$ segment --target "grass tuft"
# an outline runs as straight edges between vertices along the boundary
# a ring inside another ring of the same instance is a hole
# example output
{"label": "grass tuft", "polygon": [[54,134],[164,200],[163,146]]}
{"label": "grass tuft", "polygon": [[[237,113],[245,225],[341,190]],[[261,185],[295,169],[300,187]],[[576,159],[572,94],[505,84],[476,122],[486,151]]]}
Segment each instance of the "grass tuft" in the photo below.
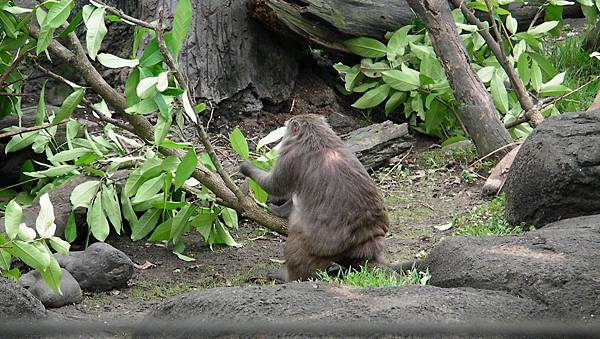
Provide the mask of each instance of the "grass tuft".
{"label": "grass tuft", "polygon": [[505,208],[506,202],[505,195],[502,194],[486,204],[475,208],[472,211],[455,216],[452,221],[452,225],[456,230],[452,235],[467,236],[465,235],[478,236],[501,235],[510,235],[521,234],[534,229],[534,226],[523,224],[513,226],[509,224],[505,217]]}
{"label": "grass tuft", "polygon": [[421,272],[414,268],[406,272],[394,274],[377,267],[371,268],[366,264],[360,267],[360,270],[346,270],[338,272],[334,277],[325,272],[319,272],[318,279],[325,282],[341,284],[360,287],[393,287],[409,285],[426,285],[431,277],[430,271]]}

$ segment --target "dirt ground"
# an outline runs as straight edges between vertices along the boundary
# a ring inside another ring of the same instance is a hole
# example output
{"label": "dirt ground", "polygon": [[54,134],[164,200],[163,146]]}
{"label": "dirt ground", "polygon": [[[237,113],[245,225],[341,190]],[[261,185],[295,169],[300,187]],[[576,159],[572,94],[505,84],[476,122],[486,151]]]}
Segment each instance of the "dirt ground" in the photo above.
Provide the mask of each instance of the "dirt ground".
{"label": "dirt ground", "polygon": [[[193,231],[185,236],[186,249],[184,253],[197,261],[185,262],[172,255],[169,250],[158,244],[134,242],[125,237],[107,239],[109,243],[126,253],[137,264],[151,263],[147,269],[137,269],[127,288],[99,293],[85,293],[83,303],[63,307],[54,311],[70,318],[81,319],[141,319],[145,312],[169,297],[191,291],[215,287],[234,286],[265,283],[264,274],[280,267],[283,256],[283,246],[285,239],[247,220],[243,220],[238,230],[232,230],[232,237],[243,246],[239,248],[216,246],[212,250],[203,245],[200,235]],[[380,169],[371,174],[384,194],[391,221],[391,228],[387,240],[387,259],[392,262],[409,259],[424,255],[441,237],[451,236],[453,230],[441,231],[433,227],[448,224],[456,214],[468,211],[485,201],[480,192],[483,180],[476,177],[472,183],[465,182],[462,175],[463,166],[440,160],[439,154],[444,152],[432,141],[423,137],[417,137],[414,147],[408,153],[398,157],[395,164]],[[259,136],[268,133],[277,123],[256,124],[255,120],[247,119],[248,126],[239,127],[245,131],[253,131],[252,125],[256,126],[257,136],[248,138],[257,141]],[[214,137],[218,143],[226,137]]]}

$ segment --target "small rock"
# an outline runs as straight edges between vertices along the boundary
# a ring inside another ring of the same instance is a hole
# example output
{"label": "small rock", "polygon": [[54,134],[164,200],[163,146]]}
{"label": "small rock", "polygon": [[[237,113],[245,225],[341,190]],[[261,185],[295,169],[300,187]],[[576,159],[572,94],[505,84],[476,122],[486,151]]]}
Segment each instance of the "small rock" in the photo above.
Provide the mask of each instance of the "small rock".
{"label": "small rock", "polygon": [[45,309],[41,302],[37,299],[27,290],[15,283],[4,278],[0,277],[0,319],[38,319],[45,318],[47,314]]}
{"label": "small rock", "polygon": [[82,302],[82,292],[78,283],[72,275],[68,271],[63,268],[60,286],[62,295],[56,292],[49,287],[37,271],[32,271],[22,276],[19,282],[22,286],[26,287],[29,291],[47,307],[56,308],[71,304]]}
{"label": "small rock", "polygon": [[84,251],[77,251],[71,252],[66,257],[59,254],[55,254],[59,265],[69,271],[78,282],[82,290],[99,291],[107,291],[125,286],[127,282],[133,274],[134,268],[134,264],[126,254],[106,243],[99,242],[91,245]]}

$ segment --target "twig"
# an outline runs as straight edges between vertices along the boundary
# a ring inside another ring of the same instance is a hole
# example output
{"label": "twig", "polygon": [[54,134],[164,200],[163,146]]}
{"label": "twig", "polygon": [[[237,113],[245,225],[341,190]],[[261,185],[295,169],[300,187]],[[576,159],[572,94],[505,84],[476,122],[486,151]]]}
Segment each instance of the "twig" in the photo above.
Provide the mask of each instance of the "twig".
{"label": "twig", "polygon": [[31,48],[19,54],[17,58],[10,64],[0,76],[0,88],[2,88],[5,80],[19,65],[25,58],[32,49],[33,48]]}
{"label": "twig", "polygon": [[[105,114],[95,107],[95,106],[89,99],[85,98],[84,97],[82,101],[83,101],[87,107],[94,111],[100,120],[106,123],[109,123],[118,127],[124,130],[126,130],[134,134],[135,134],[135,129],[119,120],[110,117]],[[143,140],[143,141],[148,142],[147,140]]]}
{"label": "twig", "polygon": [[210,124],[213,118],[213,114],[214,114],[215,107],[212,102],[213,101],[209,101],[210,107],[211,107],[211,111],[210,114],[209,119],[206,126],[206,130],[209,130]]}
{"label": "twig", "polygon": [[153,30],[157,29],[155,28],[157,27],[147,22],[128,15],[120,9],[113,7],[110,6],[100,1],[95,1],[97,2],[106,8],[107,11],[131,23]]}
{"label": "twig", "polygon": [[[175,77],[179,85],[185,92],[188,96],[188,99],[193,106],[194,100],[189,95],[187,82],[180,71],[173,57],[168,50],[164,38],[164,29],[163,24],[165,20],[165,13],[164,8],[161,8],[159,12],[159,22],[156,28],[156,33],[159,49],[167,65]],[[210,142],[208,134],[200,122],[195,123],[196,130],[205,149],[212,161],[219,175],[227,187],[236,197],[240,203],[244,202],[245,198],[238,188],[226,172],[225,172],[219,159],[216,155],[214,148]]]}
{"label": "twig", "polygon": [[502,47],[494,39],[490,33],[489,29],[476,17],[470,9],[468,9],[462,0],[452,0],[452,3],[461,10],[468,22],[475,25],[480,29],[480,33],[486,42],[488,46],[506,73],[517,95],[520,104],[525,111],[530,123],[535,127],[539,125],[543,121],[543,117],[538,108],[533,102],[512,64],[507,59]]}
{"label": "twig", "polygon": [[11,131],[3,133],[0,134],[0,139],[8,138],[11,137],[25,133],[40,130],[44,130],[51,127],[63,124],[69,121],[69,119],[65,119],[57,123],[46,123],[41,125],[29,127],[22,128],[18,130]]}
{"label": "twig", "polygon": [[503,42],[503,40],[497,27],[496,21],[493,14],[493,9],[491,4],[489,0],[485,0],[486,5],[488,9],[488,15],[490,19],[491,23],[490,23],[492,31],[493,31],[496,37],[496,42],[502,46]]}
{"label": "twig", "polygon": [[397,167],[401,165],[404,159],[409,155],[413,148],[413,145],[411,145],[411,146],[409,149],[398,162],[398,163],[393,166],[384,176],[384,177],[379,180],[380,183],[384,183],[383,182]]}
{"label": "twig", "polygon": [[31,96],[31,94],[21,93],[10,93],[2,92],[1,94],[0,92],[0,97],[22,97]]}
{"label": "twig", "polygon": [[491,156],[507,148],[518,145],[523,143],[523,141],[515,141],[515,142],[505,145],[489,153],[475,161],[467,167],[472,167],[476,165],[477,163],[481,162]]}

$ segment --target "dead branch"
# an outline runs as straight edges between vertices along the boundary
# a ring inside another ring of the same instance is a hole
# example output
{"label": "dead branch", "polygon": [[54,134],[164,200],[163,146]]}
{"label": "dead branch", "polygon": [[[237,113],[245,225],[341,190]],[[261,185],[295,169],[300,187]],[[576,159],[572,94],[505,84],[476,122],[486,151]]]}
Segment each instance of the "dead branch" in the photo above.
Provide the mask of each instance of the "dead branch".
{"label": "dead branch", "polygon": [[70,119],[65,119],[61,121],[53,124],[54,123],[46,123],[41,125],[29,127],[20,128],[20,129],[3,133],[0,133],[0,140],[5,138],[9,138],[18,135],[29,132],[31,132],[39,130],[44,130],[48,128],[66,123]]}

